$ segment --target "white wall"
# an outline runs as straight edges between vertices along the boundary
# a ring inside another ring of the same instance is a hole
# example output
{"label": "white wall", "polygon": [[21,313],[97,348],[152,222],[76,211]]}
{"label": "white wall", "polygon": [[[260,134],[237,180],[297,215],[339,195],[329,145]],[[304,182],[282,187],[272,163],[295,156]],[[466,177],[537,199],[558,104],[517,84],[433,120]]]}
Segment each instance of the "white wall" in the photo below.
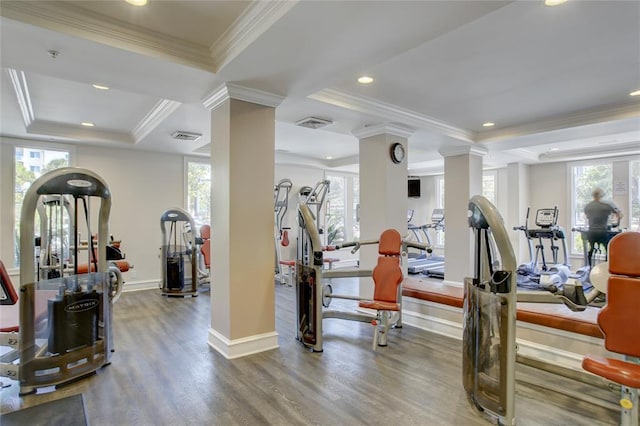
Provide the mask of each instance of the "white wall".
{"label": "white wall", "polygon": [[110,232],[116,240],[122,240],[121,248],[126,255],[127,260],[134,265],[134,269],[125,275],[126,286],[158,284],[161,279],[161,274],[159,254],[162,241],[160,218],[165,210],[175,207],[183,207],[184,193],[184,162],[182,156],[122,149],[77,146],[76,155],[76,166],[93,170],[107,182],[112,194],[112,209],[110,217]]}

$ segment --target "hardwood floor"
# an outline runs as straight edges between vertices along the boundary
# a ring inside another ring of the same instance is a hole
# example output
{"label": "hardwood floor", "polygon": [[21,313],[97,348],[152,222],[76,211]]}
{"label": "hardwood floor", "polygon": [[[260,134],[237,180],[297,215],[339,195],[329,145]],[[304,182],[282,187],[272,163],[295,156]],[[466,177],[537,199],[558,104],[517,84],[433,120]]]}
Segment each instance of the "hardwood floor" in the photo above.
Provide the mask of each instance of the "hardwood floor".
{"label": "hardwood floor", "polygon": [[[94,375],[51,393],[19,397],[17,383],[1,391],[3,413],[78,393],[84,393],[88,417],[92,425],[320,425],[485,425],[490,423],[467,402],[461,383],[461,342],[407,326],[390,332],[388,347],[371,351],[372,327],[367,324],[333,319],[325,320],[324,353],[311,353],[295,340],[294,288],[276,285],[276,329],[279,334],[279,349],[234,360],[227,360],[207,345],[210,300],[207,291],[196,298],[162,298],[157,290],[124,293],[114,308],[114,335],[116,351],[111,364]],[[603,391],[524,366],[519,366],[516,403],[518,425],[613,425],[618,423],[615,392]],[[592,402],[582,401],[547,388],[570,390]],[[344,293],[340,282],[335,281],[334,291]]]}

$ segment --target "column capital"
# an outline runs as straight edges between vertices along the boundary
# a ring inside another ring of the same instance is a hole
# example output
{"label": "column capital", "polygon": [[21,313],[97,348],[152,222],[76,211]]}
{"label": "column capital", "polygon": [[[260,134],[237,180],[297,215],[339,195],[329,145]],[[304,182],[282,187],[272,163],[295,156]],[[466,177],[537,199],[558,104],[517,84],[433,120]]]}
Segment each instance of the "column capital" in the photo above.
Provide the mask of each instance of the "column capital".
{"label": "column capital", "polygon": [[385,123],[368,126],[353,130],[351,133],[359,139],[361,139],[384,134],[388,134],[408,139],[415,131],[415,129],[399,124],[389,123]]}
{"label": "column capital", "polygon": [[465,146],[447,146],[441,147],[438,151],[441,156],[446,157],[461,155],[470,154],[480,156],[484,156],[488,154],[488,150],[483,147],[471,145]]}
{"label": "column capital", "polygon": [[224,83],[203,98],[202,103],[207,110],[213,110],[229,99],[235,99],[275,108],[284,100],[283,96],[277,95],[256,89],[241,86],[231,83]]}

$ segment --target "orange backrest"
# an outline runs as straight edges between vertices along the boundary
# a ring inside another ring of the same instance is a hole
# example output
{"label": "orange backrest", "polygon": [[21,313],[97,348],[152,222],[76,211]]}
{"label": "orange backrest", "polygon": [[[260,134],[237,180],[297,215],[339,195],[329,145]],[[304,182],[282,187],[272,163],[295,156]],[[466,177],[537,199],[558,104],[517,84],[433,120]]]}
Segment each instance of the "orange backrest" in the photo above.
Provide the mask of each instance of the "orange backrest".
{"label": "orange backrest", "polygon": [[2,290],[7,299],[2,299],[2,304],[13,305],[18,301],[18,295],[12,283],[8,273],[3,262],[0,259],[0,285],[2,286]]}
{"label": "orange backrest", "polygon": [[402,282],[403,278],[402,271],[400,267],[400,259],[402,238],[398,231],[390,229],[385,231],[380,235],[378,250],[380,255],[376,266],[373,270],[374,290],[374,300],[388,302],[397,302],[397,286]]}
{"label": "orange backrest", "polygon": [[598,323],[605,336],[605,348],[614,352],[640,358],[640,233],[634,232],[625,232],[617,235],[612,239],[609,245],[609,271],[612,275],[608,278],[607,291],[607,303],[598,316]]}
{"label": "orange backrest", "polygon": [[206,225],[205,223],[200,229],[200,234],[201,238],[207,240],[211,238],[211,234],[210,225]]}
{"label": "orange backrest", "polygon": [[200,233],[201,237],[204,241],[200,248],[201,253],[202,253],[205,266],[209,269],[210,265],[211,252],[210,239],[211,235],[210,226],[205,224],[200,229]]}

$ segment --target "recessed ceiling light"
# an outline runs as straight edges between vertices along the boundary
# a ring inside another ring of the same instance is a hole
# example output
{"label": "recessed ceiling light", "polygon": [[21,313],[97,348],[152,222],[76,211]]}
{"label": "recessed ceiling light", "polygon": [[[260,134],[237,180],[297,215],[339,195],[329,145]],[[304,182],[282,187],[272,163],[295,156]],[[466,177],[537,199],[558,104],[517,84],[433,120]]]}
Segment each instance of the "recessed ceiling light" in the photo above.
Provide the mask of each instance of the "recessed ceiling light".
{"label": "recessed ceiling light", "polygon": [[372,77],[368,76],[360,76],[357,81],[362,84],[369,84],[373,82],[374,80]]}
{"label": "recessed ceiling light", "polygon": [[492,127],[496,124],[492,122],[486,122],[481,125],[484,127]]}
{"label": "recessed ceiling light", "polygon": [[128,3],[135,6],[143,6],[147,4],[147,0],[124,0]]}
{"label": "recessed ceiling light", "polygon": [[327,160],[331,160],[334,158],[331,156],[326,156],[325,159]]}
{"label": "recessed ceiling light", "polygon": [[87,127],[94,127],[95,125],[94,123],[88,122],[81,122],[81,125]]}
{"label": "recessed ceiling light", "polygon": [[93,84],[92,86],[97,89],[100,90],[109,90],[109,87],[107,86],[102,85],[98,84]]}
{"label": "recessed ceiling light", "polygon": [[633,96],[640,96],[640,90],[638,90],[636,91],[632,92],[628,95]]}
{"label": "recessed ceiling light", "polygon": [[564,3],[568,0],[545,0],[545,5],[550,6],[556,6]]}

